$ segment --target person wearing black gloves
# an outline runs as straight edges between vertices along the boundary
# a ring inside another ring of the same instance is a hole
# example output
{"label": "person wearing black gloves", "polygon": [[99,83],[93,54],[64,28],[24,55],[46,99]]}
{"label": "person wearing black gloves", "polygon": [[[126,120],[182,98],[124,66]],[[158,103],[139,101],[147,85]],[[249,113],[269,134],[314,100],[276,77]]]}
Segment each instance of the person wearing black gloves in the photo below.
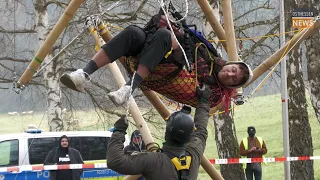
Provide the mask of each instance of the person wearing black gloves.
{"label": "person wearing black gloves", "polygon": [[[84,164],[83,160],[79,151],[69,146],[69,138],[65,135],[64,135],[60,137],[59,142],[59,147],[55,148],[49,152],[44,162],[44,165],[52,165],[73,164]],[[74,169],[72,170],[64,170],[50,171],[50,180],[80,180],[81,174],[82,176],[83,170],[81,169]]]}
{"label": "person wearing black gloves", "polygon": [[140,154],[133,156],[125,154],[123,150],[123,144],[125,140],[125,136],[128,125],[128,122],[125,116],[121,117],[114,125],[114,131],[108,145],[107,158],[107,166],[111,169],[119,173],[127,175],[135,175],[142,174],[146,180],[150,179],[155,180],[186,179],[193,180],[197,179],[200,163],[205,149],[207,136],[208,136],[207,127],[209,116],[209,98],[211,93],[210,89],[206,84],[201,88],[197,87],[198,105],[197,104],[194,121],[190,114],[191,108],[187,107],[183,107],[181,111],[175,112],[169,116],[166,124],[165,141],[162,148],[157,152],[149,152]]}

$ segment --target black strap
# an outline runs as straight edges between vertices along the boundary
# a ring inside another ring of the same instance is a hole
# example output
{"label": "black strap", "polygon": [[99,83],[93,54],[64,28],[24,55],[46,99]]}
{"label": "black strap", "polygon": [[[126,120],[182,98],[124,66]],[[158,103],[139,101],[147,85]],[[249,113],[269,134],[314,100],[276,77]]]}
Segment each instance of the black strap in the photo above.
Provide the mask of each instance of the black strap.
{"label": "black strap", "polygon": [[[177,175],[178,173],[179,180],[188,180],[189,170],[182,170],[178,171],[176,168]],[[172,153],[167,151],[162,151],[162,153],[166,154],[170,159],[171,160],[173,158],[178,157],[176,156]],[[183,153],[185,154],[180,155],[179,159],[186,156],[192,156],[187,152]],[[182,165],[186,165],[186,161],[180,161]]]}
{"label": "black strap", "polygon": [[[184,49],[190,66],[194,61],[194,58],[192,54],[192,50],[193,48],[191,46],[191,36],[190,38],[191,33],[189,28],[187,24],[185,19],[184,18],[181,22],[184,32],[184,41],[185,45]],[[172,16],[176,19],[181,19],[183,18],[181,14],[175,9],[171,2],[170,1],[169,7],[172,12]],[[190,68],[189,70],[191,70]]]}

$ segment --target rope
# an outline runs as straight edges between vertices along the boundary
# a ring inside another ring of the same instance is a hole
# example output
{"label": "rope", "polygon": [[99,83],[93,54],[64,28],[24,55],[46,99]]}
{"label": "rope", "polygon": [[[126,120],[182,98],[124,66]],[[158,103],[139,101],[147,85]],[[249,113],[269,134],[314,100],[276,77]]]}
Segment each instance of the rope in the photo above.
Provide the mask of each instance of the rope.
{"label": "rope", "polygon": [[[270,37],[279,36],[283,34],[287,34],[294,33],[299,31],[301,30],[295,30],[286,32],[283,33],[273,34],[261,36],[256,36],[245,38],[239,38],[235,39],[238,41],[249,40],[257,39],[266,38]],[[119,26],[113,25],[109,23],[106,24],[106,25],[111,28],[118,29],[118,30],[122,30],[125,29]],[[207,40],[211,43],[216,42],[223,42],[227,40]]]}
{"label": "rope", "polygon": [[213,69],[214,61],[213,57],[211,55],[210,51],[209,51],[207,46],[203,43],[197,43],[195,49],[195,89],[198,84],[198,77],[197,79],[198,75],[197,61],[198,49],[202,44],[206,49],[211,62],[210,65],[209,77],[210,75],[211,77]]}
{"label": "rope", "polygon": [[131,99],[131,95],[133,91],[132,87],[133,87],[134,78],[136,73],[136,72],[135,70],[131,79],[130,87],[130,91],[129,98],[126,104],[126,116],[127,118],[130,112],[129,111],[129,109]]}
{"label": "rope", "polygon": [[167,12],[164,8],[165,4],[164,4],[163,0],[160,1],[158,0],[158,4],[159,3],[162,10],[165,16],[169,27],[172,34],[174,38],[178,44],[178,45],[182,52],[186,62],[188,69],[190,66],[190,65],[188,61],[188,59],[184,50],[177,38],[172,28],[171,23],[168,16],[168,10]]}
{"label": "rope", "polygon": [[[82,36],[84,33],[86,29],[84,26],[83,28],[79,35],[78,35],[69,43],[59,52],[51,59],[48,62],[48,63],[41,67],[33,76],[34,77],[38,76],[45,68],[47,66],[54,60],[63,52],[75,41],[79,39],[78,38]],[[99,15],[101,16],[107,12],[112,9],[122,1],[123,0],[120,0],[118,1],[113,4],[108,8],[107,9],[107,10],[100,14]],[[89,10],[88,4],[86,2],[85,6],[86,5],[87,10]]]}
{"label": "rope", "polygon": [[38,76],[46,67],[47,66],[54,60],[61,55],[61,53],[65,51],[66,49],[83,35],[85,31],[85,28],[83,28],[83,30],[70,42],[57,53],[54,57],[49,60],[47,64],[43,65],[33,76],[34,77]]}
{"label": "rope", "polygon": [[[40,68],[33,77],[40,74],[46,66],[50,63],[56,58],[67,48],[83,34],[84,34],[85,30],[85,28],[83,28],[83,29],[78,36],[77,36],[68,44],[56,55],[45,65]],[[25,155],[22,161],[22,165],[23,163],[24,165],[23,161],[24,162],[27,156],[27,153],[30,149],[33,143],[34,139],[37,134],[33,134],[35,135],[32,138],[32,140],[29,147],[28,146],[28,150]],[[104,13],[108,11],[117,5],[121,0],[119,0],[108,8]],[[37,128],[38,129],[39,129],[44,119],[45,115],[46,114],[44,114]],[[17,173],[14,179],[15,180],[16,180],[17,177],[19,173]],[[15,11],[15,2],[14,4],[14,13]],[[14,23],[15,23],[15,14],[14,16]],[[14,28],[15,28],[15,24],[14,24]],[[14,42],[14,46],[15,48],[15,44]],[[23,165],[19,166],[19,168]]]}
{"label": "rope", "polygon": [[[36,132],[32,138],[31,142],[28,148],[28,150],[25,154],[22,161],[21,165],[17,166],[20,168],[24,166],[25,165],[23,165],[25,160],[26,160],[27,155],[32,145],[36,135],[38,134]],[[46,113],[44,113],[42,118],[37,128],[38,131],[44,119]],[[19,174],[20,173],[17,173],[14,179],[15,180],[16,180],[16,179]]]}
{"label": "rope", "polygon": [[278,65],[287,54],[288,52],[292,50],[299,41],[304,35],[305,34],[307,34],[305,33],[309,31],[305,31],[304,33],[288,51],[288,49],[291,43],[293,38],[299,34],[303,29],[302,29],[297,33],[296,33],[292,39],[291,38],[285,50],[281,56],[281,57],[273,68],[268,74],[262,81],[252,92],[253,93],[250,93],[249,97],[250,97],[263,86],[266,82],[271,76],[271,75],[275,70]]}
{"label": "rope", "polygon": [[[245,38],[237,38],[236,40],[240,41],[244,40],[248,40],[257,39],[266,38],[275,36],[279,36],[283,34],[287,34],[297,32],[301,30],[294,30],[292,31],[285,32],[283,33],[273,34],[261,36],[256,36]],[[224,42],[227,40],[207,40],[210,42]]]}
{"label": "rope", "polygon": [[[180,19],[178,20],[174,20],[170,19],[171,22],[176,23],[180,22],[186,18],[188,14],[188,0],[185,0],[186,7],[186,11],[184,16]],[[172,2],[171,0],[170,1],[169,3],[173,3]],[[163,0],[162,1],[163,3]]]}
{"label": "rope", "polygon": [[[15,60],[16,56],[16,52],[15,54],[16,48],[16,33],[14,33],[13,34],[13,57]],[[13,14],[14,22],[13,29],[14,29],[13,31],[15,32],[16,30],[16,1],[14,1],[14,10]],[[17,77],[16,68],[16,63],[14,60],[13,65],[13,82],[15,82]]]}

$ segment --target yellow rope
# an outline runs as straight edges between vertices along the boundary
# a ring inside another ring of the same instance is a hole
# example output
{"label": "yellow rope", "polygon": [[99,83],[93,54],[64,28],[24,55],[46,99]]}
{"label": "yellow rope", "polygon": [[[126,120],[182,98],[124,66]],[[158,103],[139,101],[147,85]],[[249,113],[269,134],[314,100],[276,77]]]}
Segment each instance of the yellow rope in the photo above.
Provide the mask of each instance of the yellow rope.
{"label": "yellow rope", "polygon": [[107,23],[106,26],[120,30],[123,30],[124,28],[117,26],[115,26],[111,24]]}
{"label": "yellow rope", "polygon": [[[257,36],[245,38],[237,38],[236,40],[240,41],[244,40],[248,40],[257,39],[266,38],[275,36],[279,36],[283,34],[287,34],[299,31],[301,30],[292,30],[294,31],[283,32],[285,33],[273,34],[261,36]],[[227,40],[207,40],[210,42],[224,42]]]}
{"label": "yellow rope", "polygon": [[207,46],[203,43],[197,43],[195,49],[195,79],[196,77],[195,82],[195,89],[196,87],[198,82],[197,77],[198,77],[197,68],[197,57],[198,49],[202,44],[206,49],[211,62],[210,67],[210,71],[209,73],[210,77],[213,71],[214,59],[213,57],[212,57],[210,52]]}
{"label": "yellow rope", "polygon": [[254,92],[250,93],[250,97],[251,96],[261,88],[271,76],[271,75],[275,70],[276,68],[283,58],[287,53],[287,51],[292,41],[292,39],[300,33],[303,29],[300,29],[299,32],[294,35],[293,38],[290,39],[290,41],[289,41],[287,46],[285,50],[281,56],[281,57],[278,61],[273,68],[263,80],[253,91]]}
{"label": "yellow rope", "polygon": [[[165,101],[165,103],[169,106],[170,106],[176,110],[180,109],[179,108],[179,105],[174,105],[172,104],[177,104],[172,102],[171,102],[165,98],[164,99],[163,95],[159,94],[160,93],[155,92],[160,99],[164,101]],[[213,113],[209,114],[209,116],[211,116],[221,114],[225,112],[226,111],[220,111]],[[233,110],[238,107],[235,103],[232,103],[235,105],[227,110],[230,110],[228,111]]]}

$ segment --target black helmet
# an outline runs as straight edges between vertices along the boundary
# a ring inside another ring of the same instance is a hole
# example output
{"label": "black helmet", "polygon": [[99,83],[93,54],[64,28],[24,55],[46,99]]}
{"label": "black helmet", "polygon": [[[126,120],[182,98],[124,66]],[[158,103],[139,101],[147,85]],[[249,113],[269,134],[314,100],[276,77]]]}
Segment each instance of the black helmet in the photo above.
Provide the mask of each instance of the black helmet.
{"label": "black helmet", "polygon": [[170,142],[175,144],[179,144],[179,145],[187,143],[189,141],[194,130],[194,123],[193,119],[190,114],[191,110],[191,108],[186,106],[184,106],[181,111],[174,112],[174,113],[170,115],[167,121],[166,127],[165,138],[166,142]]}

